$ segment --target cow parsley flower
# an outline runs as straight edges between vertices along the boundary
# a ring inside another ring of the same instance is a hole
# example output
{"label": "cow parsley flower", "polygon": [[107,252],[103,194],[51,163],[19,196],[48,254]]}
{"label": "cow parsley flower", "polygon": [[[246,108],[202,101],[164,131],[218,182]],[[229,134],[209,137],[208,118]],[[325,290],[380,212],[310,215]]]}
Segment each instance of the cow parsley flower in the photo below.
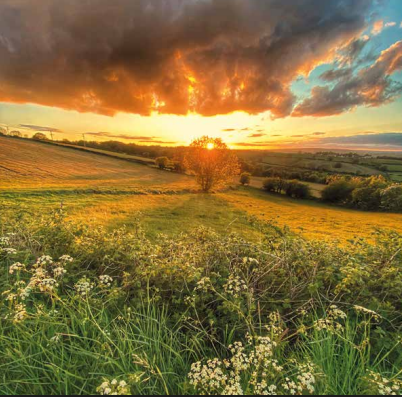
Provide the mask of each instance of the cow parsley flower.
{"label": "cow parsley flower", "polygon": [[14,274],[15,272],[19,272],[25,270],[25,265],[18,262],[10,266],[9,271],[10,274]]}
{"label": "cow parsley flower", "polygon": [[88,295],[93,289],[94,288],[94,284],[88,279],[85,277],[81,279],[75,284],[75,289],[80,295],[84,297]]}
{"label": "cow parsley flower", "polygon": [[106,380],[97,388],[97,392],[101,395],[130,395],[130,392],[128,384],[124,380],[120,381],[113,379],[112,381]]}

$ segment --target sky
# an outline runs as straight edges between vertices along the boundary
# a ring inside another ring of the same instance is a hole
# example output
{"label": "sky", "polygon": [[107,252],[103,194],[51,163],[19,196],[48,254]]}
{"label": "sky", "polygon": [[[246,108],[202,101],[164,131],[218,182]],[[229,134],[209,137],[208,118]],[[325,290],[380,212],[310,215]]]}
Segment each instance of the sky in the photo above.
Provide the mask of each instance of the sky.
{"label": "sky", "polygon": [[118,140],[141,144],[184,145],[203,135],[223,138],[234,149],[320,148],[380,150],[402,150],[402,0],[151,0],[71,0],[63,2],[52,0],[0,0],[0,125],[30,136],[39,131],[57,139]]}

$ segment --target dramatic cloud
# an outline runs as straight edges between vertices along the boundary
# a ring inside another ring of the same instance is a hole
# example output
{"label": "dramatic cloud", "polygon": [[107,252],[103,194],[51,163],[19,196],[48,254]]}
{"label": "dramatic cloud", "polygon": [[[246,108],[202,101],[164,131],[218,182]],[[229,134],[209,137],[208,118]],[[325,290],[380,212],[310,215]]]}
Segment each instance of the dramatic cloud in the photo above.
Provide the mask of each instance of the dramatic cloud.
{"label": "dramatic cloud", "polygon": [[310,116],[326,116],[339,114],[351,110],[357,106],[377,107],[395,100],[402,92],[402,84],[391,79],[392,74],[398,71],[402,70],[402,41],[399,41],[383,52],[372,66],[362,69],[354,77],[343,76],[339,75],[339,80],[333,87],[327,86],[318,86],[313,89],[310,97],[297,106],[293,113],[295,117]]}
{"label": "dramatic cloud", "polygon": [[31,130],[35,131],[46,132],[58,133],[62,133],[63,131],[60,130],[55,128],[50,127],[42,126],[27,124],[20,124],[19,127],[22,128]]}
{"label": "dramatic cloud", "polygon": [[300,75],[307,75],[318,65],[333,60],[338,50],[357,39],[367,27],[367,23],[376,0],[300,0],[294,1],[272,0],[68,0],[1,0],[0,5],[0,102],[32,103],[108,115],[124,112],[148,115],[155,111],[168,114],[186,114],[191,111],[207,116],[229,113],[240,110],[255,114],[271,110],[273,117],[284,117],[292,112],[296,99],[291,90],[291,83]]}
{"label": "dramatic cloud", "polygon": [[352,76],[353,74],[353,69],[351,68],[347,68],[343,69],[332,69],[327,71],[320,75],[320,79],[321,79],[327,82],[331,82],[344,78],[348,78]]}

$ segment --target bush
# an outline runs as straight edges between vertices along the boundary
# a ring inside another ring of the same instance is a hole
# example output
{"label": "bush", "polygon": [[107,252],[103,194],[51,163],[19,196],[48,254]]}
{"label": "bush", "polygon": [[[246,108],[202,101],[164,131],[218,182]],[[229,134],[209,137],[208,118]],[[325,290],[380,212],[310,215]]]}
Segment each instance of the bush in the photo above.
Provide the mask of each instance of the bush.
{"label": "bush", "polygon": [[340,162],[338,162],[334,164],[334,168],[339,169],[341,169],[343,166],[344,165]]}
{"label": "bush", "polygon": [[285,186],[285,182],[283,179],[276,177],[272,177],[264,180],[263,185],[263,189],[269,192],[280,193],[281,193]]}
{"label": "bush", "polygon": [[328,185],[322,192],[322,199],[329,202],[336,203],[346,203],[350,201],[352,197],[352,193],[355,188],[354,184],[348,181],[344,180],[336,180]]}
{"label": "bush", "polygon": [[250,184],[251,180],[251,174],[247,172],[243,173],[242,173],[240,177],[240,182],[243,186],[248,185]]}
{"label": "bush", "polygon": [[169,163],[169,159],[166,157],[158,157],[155,161],[156,165],[161,169],[166,169],[168,167]]}
{"label": "bush", "polygon": [[381,191],[381,202],[382,208],[388,211],[398,212],[402,212],[402,185],[393,185]]}
{"label": "bush", "polygon": [[371,187],[362,187],[354,190],[352,194],[352,204],[359,209],[371,211],[378,210],[381,208],[381,190]]}
{"label": "bush", "polygon": [[299,199],[306,199],[311,197],[311,190],[309,186],[295,180],[296,181],[291,181],[287,182],[286,188],[285,192],[287,196]]}

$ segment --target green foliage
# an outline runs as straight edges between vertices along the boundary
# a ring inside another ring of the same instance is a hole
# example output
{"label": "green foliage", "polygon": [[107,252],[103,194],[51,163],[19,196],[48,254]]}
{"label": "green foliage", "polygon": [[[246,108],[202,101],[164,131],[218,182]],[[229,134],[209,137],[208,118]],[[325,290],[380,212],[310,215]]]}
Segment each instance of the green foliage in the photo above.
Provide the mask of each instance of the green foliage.
{"label": "green foliage", "polygon": [[[102,383],[126,382],[132,394],[189,394],[214,390],[221,393],[231,386],[250,394],[259,394],[269,388],[282,394],[299,386],[307,393],[314,391],[320,394],[377,393],[383,387],[397,387],[400,383],[401,352],[400,343],[402,300],[402,237],[396,233],[376,232],[372,241],[358,240],[344,247],[307,240],[268,224],[258,224],[265,238],[254,244],[235,235],[221,236],[203,227],[173,239],[161,235],[157,243],[148,242],[139,224],[131,233],[124,229],[111,232],[74,223],[58,212],[53,217],[0,219],[0,228],[3,232],[0,242],[0,292],[4,298],[0,307],[0,344],[2,373],[0,391],[5,394],[93,394]],[[235,375],[213,384],[207,370],[204,383],[195,382],[199,369],[215,356],[220,363],[229,360]],[[266,366],[265,377],[253,358],[262,353]],[[239,350],[252,360],[247,366],[238,367]]]}
{"label": "green foliage", "polygon": [[336,203],[344,203],[350,201],[353,191],[355,187],[351,182],[344,180],[338,180],[328,185],[322,192],[322,199],[329,202]]}
{"label": "green foliage", "polygon": [[292,181],[287,182],[285,192],[287,196],[299,199],[306,199],[311,197],[311,190],[309,186],[300,182],[296,180]]}
{"label": "green foliage", "polygon": [[380,210],[393,211],[397,212],[402,211],[402,189],[400,185],[396,185],[389,182],[382,176],[373,176],[369,178],[360,178],[336,177],[330,180],[328,186],[323,190],[322,195],[323,200],[326,201],[350,205],[356,208],[364,210],[376,211]]}

